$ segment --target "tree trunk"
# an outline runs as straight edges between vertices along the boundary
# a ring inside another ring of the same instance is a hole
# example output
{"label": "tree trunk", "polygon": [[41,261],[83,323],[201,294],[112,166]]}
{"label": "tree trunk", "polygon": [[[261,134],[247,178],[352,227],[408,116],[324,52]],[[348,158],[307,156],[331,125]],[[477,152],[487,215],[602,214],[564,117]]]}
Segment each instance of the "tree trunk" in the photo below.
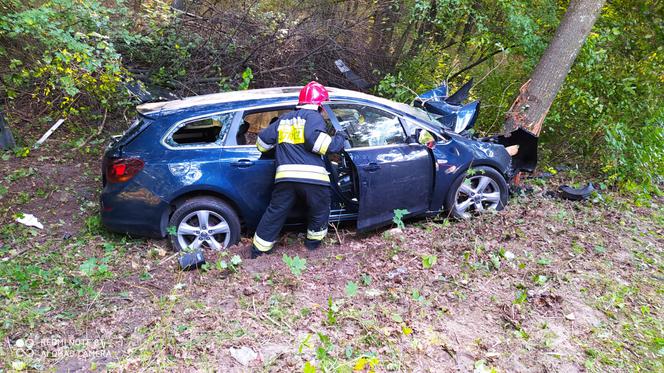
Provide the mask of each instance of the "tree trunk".
{"label": "tree trunk", "polygon": [[506,134],[522,126],[539,137],[544,119],[553,101],[570,70],[572,65],[591,30],[606,0],[571,0],[564,16],[553,38],[528,81],[521,87],[520,92],[507,114],[505,125]]}

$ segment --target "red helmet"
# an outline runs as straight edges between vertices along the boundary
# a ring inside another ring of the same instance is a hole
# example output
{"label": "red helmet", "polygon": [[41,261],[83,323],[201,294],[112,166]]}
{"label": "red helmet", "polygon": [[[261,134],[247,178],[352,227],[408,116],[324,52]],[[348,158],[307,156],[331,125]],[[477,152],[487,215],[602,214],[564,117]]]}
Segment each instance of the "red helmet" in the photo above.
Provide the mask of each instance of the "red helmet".
{"label": "red helmet", "polygon": [[325,87],[321,84],[315,81],[312,81],[302,88],[299,94],[299,105],[312,104],[319,105],[324,102],[329,100],[329,95]]}

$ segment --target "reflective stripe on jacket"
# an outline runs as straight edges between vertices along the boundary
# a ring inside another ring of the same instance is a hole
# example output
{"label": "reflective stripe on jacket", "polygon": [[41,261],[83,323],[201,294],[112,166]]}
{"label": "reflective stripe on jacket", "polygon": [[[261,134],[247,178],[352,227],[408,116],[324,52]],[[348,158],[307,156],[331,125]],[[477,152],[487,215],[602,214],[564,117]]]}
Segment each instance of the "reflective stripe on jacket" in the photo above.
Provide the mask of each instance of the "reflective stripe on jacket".
{"label": "reflective stripe on jacket", "polygon": [[279,119],[260,132],[256,144],[257,148],[262,152],[266,152],[276,147],[276,168],[275,182],[292,181],[323,185],[329,185],[330,180],[322,157],[328,153],[336,153],[343,150],[344,138],[338,134],[331,138],[326,132],[325,122],[319,111],[307,109],[300,109],[283,115]]}

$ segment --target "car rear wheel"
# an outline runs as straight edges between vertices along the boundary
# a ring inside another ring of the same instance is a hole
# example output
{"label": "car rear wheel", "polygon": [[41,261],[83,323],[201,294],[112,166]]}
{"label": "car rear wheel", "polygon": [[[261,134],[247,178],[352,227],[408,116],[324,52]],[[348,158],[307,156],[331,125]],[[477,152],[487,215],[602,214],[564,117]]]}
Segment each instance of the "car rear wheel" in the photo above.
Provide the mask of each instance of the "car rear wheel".
{"label": "car rear wheel", "polygon": [[188,248],[197,250],[202,249],[222,250],[238,242],[240,237],[240,224],[238,216],[228,204],[216,198],[210,197],[196,197],[186,201],[177,207],[169,222],[169,226],[174,227],[176,232],[169,237],[175,250],[178,251]]}
{"label": "car rear wheel", "polygon": [[506,181],[502,175],[493,168],[483,166],[479,166],[467,171],[456,179],[450,188],[445,203],[446,210],[454,217],[460,219],[467,219],[476,214],[492,210],[502,210],[507,203],[508,193],[508,186]]}

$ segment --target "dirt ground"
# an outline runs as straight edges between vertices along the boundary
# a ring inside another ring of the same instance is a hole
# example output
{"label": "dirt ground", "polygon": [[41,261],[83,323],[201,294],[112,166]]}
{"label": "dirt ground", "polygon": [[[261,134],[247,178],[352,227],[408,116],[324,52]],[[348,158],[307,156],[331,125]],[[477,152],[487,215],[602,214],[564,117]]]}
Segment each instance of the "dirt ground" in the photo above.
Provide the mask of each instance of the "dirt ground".
{"label": "dirt ground", "polygon": [[[185,272],[177,270],[176,260],[166,240],[141,240],[107,233],[99,224],[97,203],[100,186],[99,150],[73,151],[57,141],[22,158],[6,153],[0,164],[0,304],[3,321],[0,330],[0,370],[93,371],[97,370],[252,371],[320,371],[513,372],[664,371],[663,298],[664,286],[664,200],[654,200],[637,207],[630,198],[603,190],[593,201],[571,203],[548,195],[571,175],[528,181],[534,191],[511,198],[507,210],[466,221],[449,221],[444,218],[408,221],[405,229],[389,228],[360,236],[349,226],[331,229],[325,248],[308,253],[296,231],[286,233],[272,255],[248,259],[249,239],[221,254],[207,253],[208,269]],[[29,228],[13,222],[18,213],[33,213],[44,225],[44,229]],[[284,262],[283,255],[305,259],[307,265],[297,277]],[[243,261],[232,270],[222,268],[235,254]]]}

